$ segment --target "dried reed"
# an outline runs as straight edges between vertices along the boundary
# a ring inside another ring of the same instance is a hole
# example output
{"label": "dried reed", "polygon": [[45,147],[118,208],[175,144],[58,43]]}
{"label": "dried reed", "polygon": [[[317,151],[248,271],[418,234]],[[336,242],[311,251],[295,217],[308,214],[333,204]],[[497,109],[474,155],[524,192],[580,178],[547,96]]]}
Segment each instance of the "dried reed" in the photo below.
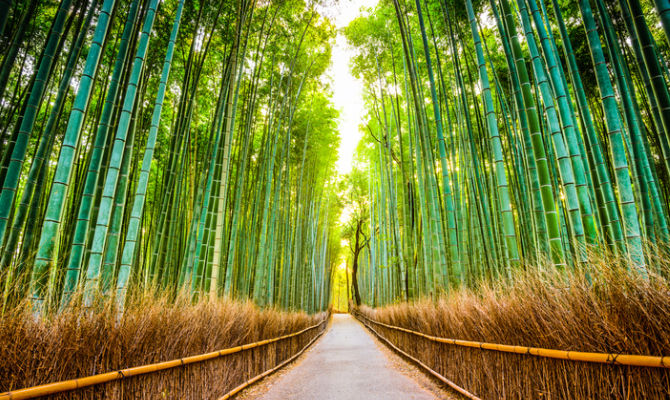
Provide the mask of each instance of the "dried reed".
{"label": "dried reed", "polygon": [[[670,355],[670,283],[666,278],[653,274],[647,281],[627,271],[625,260],[612,257],[593,256],[587,272],[558,273],[552,268],[529,268],[514,275],[514,279],[492,283],[484,283],[476,290],[457,290],[434,301],[426,300],[372,309],[362,306],[359,311],[369,318],[385,323],[441,337],[487,342],[577,351],[650,355]],[[485,399],[670,399],[670,369],[618,366],[559,360],[470,348],[432,342],[416,336],[375,325],[378,332],[402,349],[465,389]],[[660,256],[655,260],[660,270],[670,271],[670,259]]]}
{"label": "dried reed", "polygon": [[[275,337],[301,330],[326,318],[326,313],[310,316],[301,312],[285,312],[270,309],[262,310],[250,303],[227,300],[207,300],[192,304],[186,301],[170,301],[147,294],[134,299],[120,320],[112,306],[108,305],[95,312],[74,308],[46,319],[35,319],[27,305],[5,312],[0,325],[0,392],[85,376],[199,354]],[[221,358],[47,397],[54,399],[112,399],[147,398],[213,399],[217,398],[243,382],[273,367],[297,352],[319,333],[318,328],[296,337]]]}

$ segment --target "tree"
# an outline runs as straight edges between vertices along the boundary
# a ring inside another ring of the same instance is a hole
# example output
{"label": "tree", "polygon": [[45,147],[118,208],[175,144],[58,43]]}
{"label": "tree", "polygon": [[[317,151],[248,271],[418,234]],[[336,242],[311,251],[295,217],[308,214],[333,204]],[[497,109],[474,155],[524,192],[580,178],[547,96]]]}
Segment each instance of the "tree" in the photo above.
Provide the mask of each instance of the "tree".
{"label": "tree", "polygon": [[343,230],[343,238],[347,240],[349,249],[351,253],[352,267],[352,279],[353,293],[356,306],[361,306],[361,298],[358,279],[359,263],[359,258],[362,252],[369,244],[370,238],[365,232],[369,222],[369,208],[367,194],[367,178],[363,172],[358,169],[354,169],[345,177],[342,183],[347,188],[343,194],[345,213],[349,214],[348,220]]}

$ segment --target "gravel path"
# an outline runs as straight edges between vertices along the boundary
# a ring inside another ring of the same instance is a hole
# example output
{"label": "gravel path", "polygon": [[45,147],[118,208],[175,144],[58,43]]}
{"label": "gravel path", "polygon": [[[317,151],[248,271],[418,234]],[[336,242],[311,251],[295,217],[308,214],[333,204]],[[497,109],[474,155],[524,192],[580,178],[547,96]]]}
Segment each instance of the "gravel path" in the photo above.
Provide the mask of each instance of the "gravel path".
{"label": "gravel path", "polygon": [[334,314],[331,329],[317,343],[300,363],[288,371],[259,398],[264,400],[309,399],[337,400],[342,399],[352,400],[357,399],[403,399],[428,400],[437,399],[434,395],[422,387],[414,380],[399,371],[396,360],[391,361],[379,348],[365,328],[348,314]]}

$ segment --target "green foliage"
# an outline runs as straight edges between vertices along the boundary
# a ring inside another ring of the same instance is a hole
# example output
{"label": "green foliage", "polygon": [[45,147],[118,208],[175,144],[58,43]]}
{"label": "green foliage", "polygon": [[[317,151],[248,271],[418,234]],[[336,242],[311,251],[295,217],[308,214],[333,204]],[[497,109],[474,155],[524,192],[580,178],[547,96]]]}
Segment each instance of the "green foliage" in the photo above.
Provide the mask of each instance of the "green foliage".
{"label": "green foliage", "polygon": [[[661,113],[651,110],[656,100],[664,101],[669,75],[650,85],[644,66],[654,66],[653,59],[666,60],[668,44],[652,2],[622,1],[592,11],[600,21],[613,20],[613,32],[594,24],[588,37],[579,5],[585,6],[589,1],[560,0],[418,1],[385,0],[343,30],[356,52],[351,70],[365,82],[367,115],[363,139],[358,149],[361,170],[366,171],[371,183],[364,197],[369,205],[370,248],[363,253],[364,264],[359,275],[364,301],[372,306],[451,290],[461,267],[465,274],[463,284],[475,287],[481,278],[493,279],[510,273],[510,265],[530,265],[552,258],[557,268],[581,269],[587,246],[602,251],[616,249],[632,259],[631,265],[644,277],[647,269],[659,269],[642,250],[643,243],[667,246],[667,182],[661,182],[667,171],[667,134]],[[647,27],[655,42],[646,58],[625,21],[625,10],[641,4],[640,26]],[[451,200],[455,214],[456,254],[450,240]],[[600,84],[608,75],[616,78],[614,93]],[[618,46],[597,44],[598,35],[618,41]],[[613,119],[624,121],[618,129],[607,129]],[[446,155],[441,151],[440,125],[443,131]],[[591,59],[601,46],[604,51],[603,58]]]}
{"label": "green foliage", "polygon": [[[26,164],[17,170],[21,177],[15,190],[21,195],[43,129],[39,122],[49,115],[69,49],[77,36],[74,22],[83,20],[88,5],[95,6],[97,15],[113,9],[110,18],[93,19],[99,30],[92,43],[89,35],[76,62],[74,79],[56,123],[54,145],[30,204],[28,222],[17,223],[18,238],[10,248],[3,248],[3,265],[15,274],[6,274],[4,302],[12,306],[31,284],[37,309],[55,310],[57,305],[67,306],[72,292],[87,286],[87,293],[109,296],[118,277],[120,302],[146,287],[158,287],[170,295],[188,287],[196,298],[208,294],[252,298],[259,304],[319,312],[329,305],[331,269],[339,261],[338,219],[340,207],[333,178],[339,139],[330,88],[321,79],[329,65],[335,32],[333,24],[302,0],[262,3],[243,1],[185,1],[173,54],[166,55],[180,0],[155,1],[157,12],[149,10],[150,1],[108,0],[103,5],[90,1],[61,3],[63,36],[54,36],[53,66],[43,68],[45,95],[35,98],[35,129],[24,129],[28,144]],[[30,39],[17,44],[17,59],[2,56],[3,67],[10,71],[0,107],[2,154],[11,154],[15,139],[14,128],[24,112],[29,77],[37,73],[37,63],[59,5],[51,2],[40,4],[31,12],[27,2],[13,2],[2,43],[23,28]],[[10,227],[17,203],[8,198],[6,221]],[[11,157],[3,157],[2,180]],[[152,21],[141,35],[143,21],[151,15]],[[91,265],[87,280],[79,265]],[[133,4],[140,4],[137,18],[132,13]],[[121,47],[124,41],[129,45],[128,56]],[[93,76],[81,75],[84,66]],[[165,86],[165,97],[155,99]],[[163,70],[169,62],[169,77]],[[32,269],[32,279],[24,275]]]}

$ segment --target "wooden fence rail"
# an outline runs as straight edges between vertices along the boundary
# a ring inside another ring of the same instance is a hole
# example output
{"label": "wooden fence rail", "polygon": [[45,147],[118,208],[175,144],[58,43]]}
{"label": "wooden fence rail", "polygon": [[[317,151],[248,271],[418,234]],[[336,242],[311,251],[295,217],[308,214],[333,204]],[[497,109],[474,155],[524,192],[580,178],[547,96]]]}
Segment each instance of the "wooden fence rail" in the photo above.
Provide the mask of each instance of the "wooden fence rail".
{"label": "wooden fence rail", "polygon": [[583,362],[600,363],[615,365],[662,368],[670,368],[670,356],[655,356],[588,352],[570,351],[531,347],[490,343],[438,337],[404,328],[375,321],[360,313],[355,314],[374,324],[390,329],[411,334],[435,342],[473,348],[477,348],[502,352],[531,355],[541,357]]}
{"label": "wooden fence rail", "polygon": [[[274,338],[216,351],[157,363],[123,369],[105,373],[26,388],[0,393],[0,400],[11,399],[11,400],[28,399],[60,393],[106,383],[136,376],[202,362],[222,357],[295,337],[317,328],[327,323],[328,318],[324,318],[324,320],[300,331]],[[291,361],[284,361],[274,368],[244,383],[244,388]],[[318,335],[304,348],[288,360],[292,360],[305,350],[319,335]],[[240,390],[238,385],[233,394]]]}

